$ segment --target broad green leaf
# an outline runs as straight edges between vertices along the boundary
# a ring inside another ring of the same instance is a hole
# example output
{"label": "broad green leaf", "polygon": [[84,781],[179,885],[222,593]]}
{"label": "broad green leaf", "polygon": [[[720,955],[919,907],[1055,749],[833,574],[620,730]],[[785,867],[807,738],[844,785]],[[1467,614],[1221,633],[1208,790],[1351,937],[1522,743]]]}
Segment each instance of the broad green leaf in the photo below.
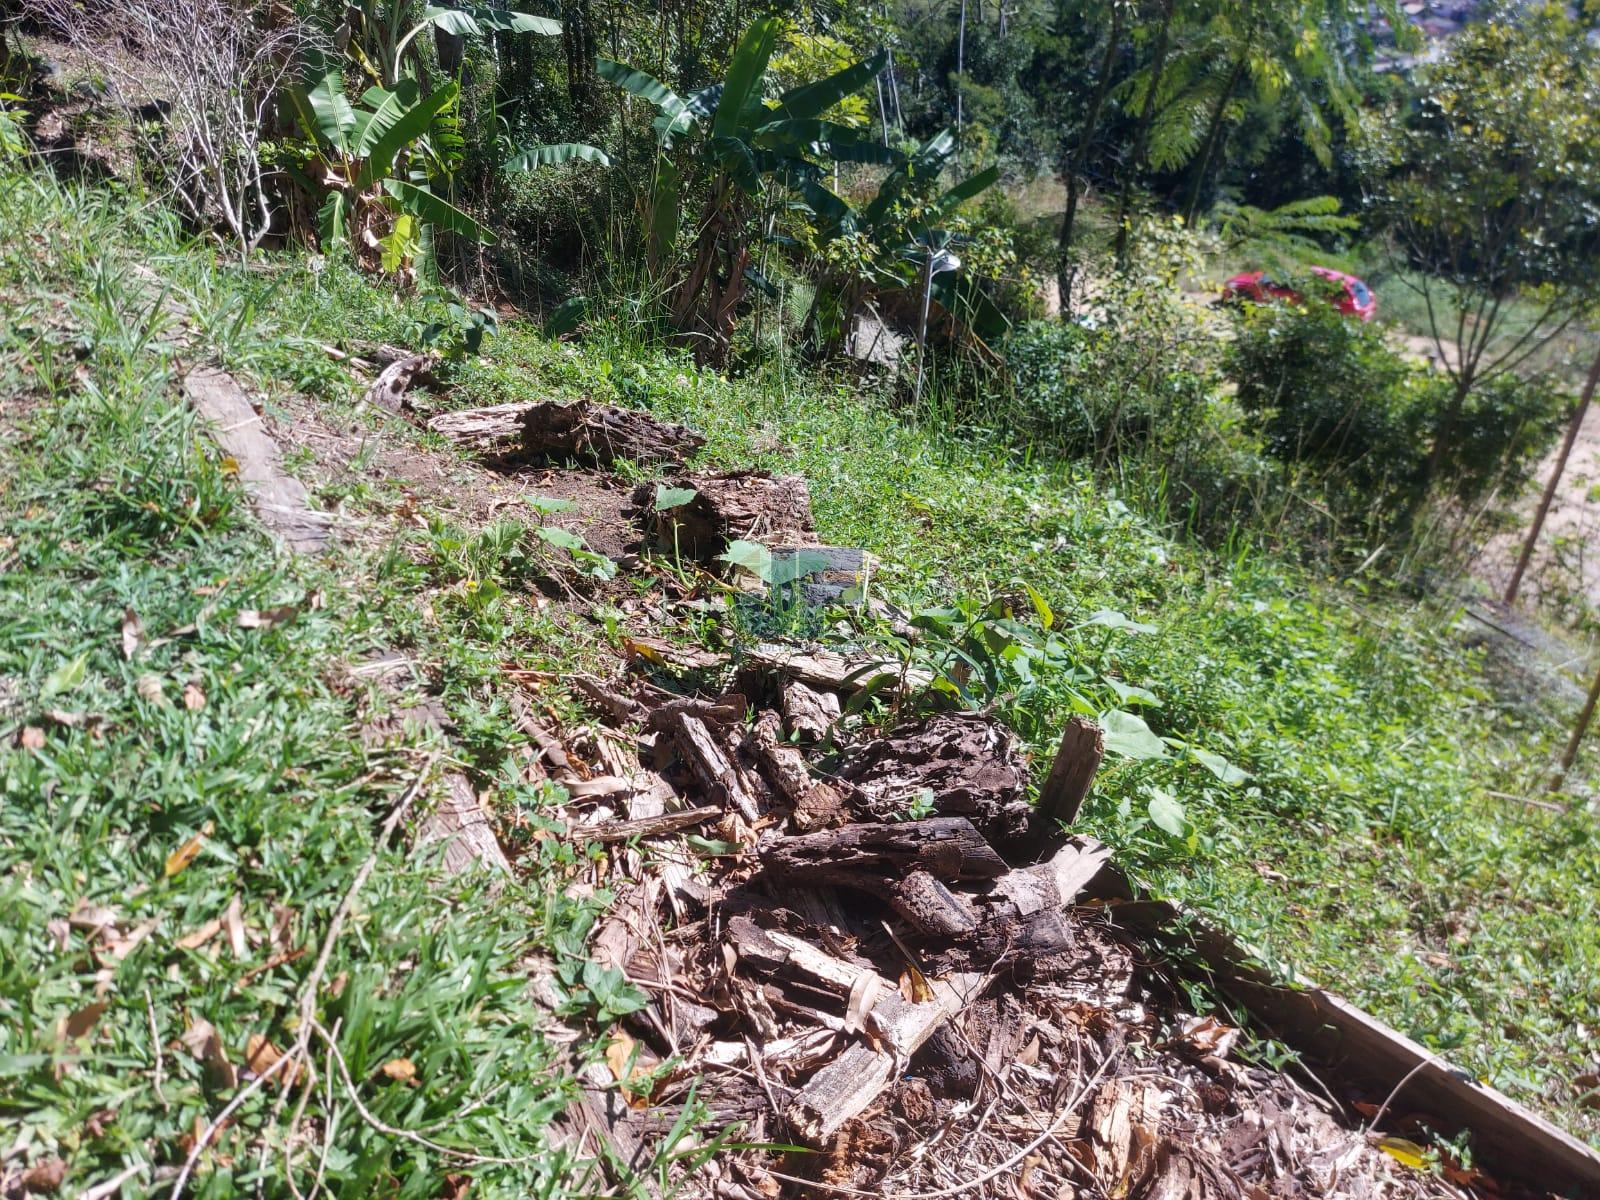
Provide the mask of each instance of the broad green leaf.
{"label": "broad green leaf", "polygon": [[732,139],[739,136],[744,128],[746,108],[759,101],[761,81],[765,74],[784,23],[777,17],[764,17],[754,22],[742,38],[732,58],[712,123],[712,132],[715,137]]}
{"label": "broad green leaf", "polygon": [[352,152],[366,157],[356,184],[359,190],[364,191],[376,181],[389,175],[400,152],[426,135],[439,112],[456,101],[460,87],[452,80],[421,101],[405,108],[390,108],[391,104],[401,105],[398,91],[376,112]]}
{"label": "broad green leaf", "polygon": [[576,508],[575,503],[571,500],[535,495],[524,495],[522,502],[538,513],[547,514],[570,511]]}
{"label": "broad green leaf", "polygon": [[309,106],[314,132],[345,154],[349,152],[349,136],[355,129],[357,122],[356,113],[345,93],[342,72],[337,68],[332,68],[309,89],[299,94]]}
{"label": "broad green leaf", "polygon": [[655,509],[662,511],[679,507],[695,499],[698,494],[697,489],[689,488],[668,487],[664,485],[658,484],[655,491]]}
{"label": "broad green leaf", "polygon": [[1126,684],[1112,677],[1106,677],[1105,682],[1117,696],[1119,703],[1126,705],[1133,704],[1155,707],[1161,707],[1161,701],[1154,692],[1142,687]]}
{"label": "broad green leaf", "polygon": [[1187,825],[1184,805],[1164,789],[1153,788],[1149,790],[1150,797],[1146,810],[1153,825],[1175,838],[1181,838],[1185,836]]}
{"label": "broad green leaf", "polygon": [[956,209],[959,205],[976,196],[999,181],[1000,175],[998,166],[991,167],[955,185],[942,194],[933,207],[935,215],[932,220],[940,220]]}
{"label": "broad green leaf", "polygon": [[588,300],[586,296],[579,295],[568,298],[552,310],[545,323],[545,333],[552,337],[559,337],[576,330],[588,314]]}
{"label": "broad green leaf", "polygon": [[494,235],[472,218],[426,188],[406,180],[386,179],[382,181],[382,188],[399,203],[403,210],[411,212],[424,221],[450,230],[486,245],[494,243]]}
{"label": "broad green leaf", "polygon": [[380,267],[385,272],[392,273],[400,270],[414,255],[416,247],[416,219],[409,214],[400,214],[389,234],[380,241]]}
{"label": "broad green leaf", "polygon": [[347,201],[343,191],[335,190],[329,193],[318,212],[318,229],[321,248],[325,254],[344,244],[347,238]]}
{"label": "broad green leaf", "polygon": [[536,535],[547,543],[570,552],[587,550],[587,545],[582,537],[563,528],[551,526],[544,526],[536,529]]}
{"label": "broad green leaf", "polygon": [[776,112],[781,117],[791,119],[805,119],[819,116],[842,100],[866,87],[884,68],[888,60],[887,51],[881,51],[862,62],[857,63],[823,79],[788,91],[780,99]]}
{"label": "broad green leaf", "polygon": [[1052,628],[1054,623],[1054,613],[1040,592],[1030,583],[1022,580],[1022,586],[1026,592],[1043,629],[1048,630]]}
{"label": "broad green leaf", "polygon": [[590,145],[579,143],[539,144],[523,148],[506,161],[503,168],[509,172],[530,171],[543,166],[557,165],[573,161],[595,162],[604,165],[610,165],[610,159],[602,150]]}
{"label": "broad green leaf", "polygon": [[773,555],[766,582],[776,586],[782,586],[829,567],[831,560],[828,555],[819,551],[802,548]]}
{"label": "broad green leaf", "polygon": [[1152,731],[1142,718],[1125,710],[1113,709],[1103,714],[1098,721],[1104,733],[1104,747],[1107,752],[1138,760],[1162,758],[1167,754],[1165,743]]}
{"label": "broad green leaf", "polygon": [[59,667],[45,678],[40,690],[40,699],[45,700],[70,692],[80,685],[85,677],[88,656],[86,652]]}
{"label": "broad green leaf", "polygon": [[1134,633],[1148,634],[1157,632],[1155,626],[1134,621],[1119,611],[1104,609],[1095,612],[1084,622],[1084,626],[1099,626]]}
{"label": "broad green leaf", "polygon": [[597,60],[596,71],[600,77],[631,94],[652,104],[670,118],[675,118],[685,111],[686,102],[668,87],[648,73],[601,56]]}
{"label": "broad green leaf", "polygon": [[422,21],[459,36],[480,36],[486,30],[559,36],[563,28],[559,21],[527,13],[497,9],[486,5],[459,3],[449,8],[431,7],[423,12]]}
{"label": "broad green leaf", "polygon": [[1189,753],[1219,780],[1227,786],[1239,786],[1251,778],[1250,773],[1238,767],[1221,755],[1192,745],[1188,747]]}
{"label": "broad green leaf", "polygon": [[772,559],[769,549],[761,543],[747,540],[736,540],[731,542],[726,552],[716,557],[720,560],[749,571],[765,581],[770,578]]}
{"label": "broad green leaf", "polygon": [[679,171],[669,159],[662,155],[657,160],[650,215],[651,251],[654,267],[666,263],[674,253],[680,220],[681,195],[680,190],[681,179]]}

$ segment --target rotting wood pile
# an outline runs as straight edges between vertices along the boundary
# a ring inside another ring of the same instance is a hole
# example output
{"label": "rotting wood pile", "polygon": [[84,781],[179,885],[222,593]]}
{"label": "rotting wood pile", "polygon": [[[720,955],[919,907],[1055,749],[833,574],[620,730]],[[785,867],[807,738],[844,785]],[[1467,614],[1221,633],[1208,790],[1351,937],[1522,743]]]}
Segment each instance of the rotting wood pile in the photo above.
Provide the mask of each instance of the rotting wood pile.
{"label": "rotting wood pile", "polygon": [[[697,1145],[727,1126],[738,1144],[781,1148],[726,1148],[692,1172],[682,1171],[677,1194],[724,1200],[857,1194],[889,1197],[1127,1197],[1133,1199],[1517,1195],[1481,1173],[1447,1165],[1442,1176],[1402,1161],[1413,1148],[1391,1139],[1388,1150],[1362,1130],[1383,1098],[1326,1095],[1319,1085],[1236,1056],[1241,1031],[1189,1010],[1177,978],[1093,900],[1108,851],[1091,839],[1043,829],[1024,804],[1025,764],[1009,734],[984,716],[943,714],[888,733],[857,729],[847,736],[837,718],[839,696],[821,680],[810,655],[789,659],[809,678],[802,684],[779,662],[743,664],[736,691],[713,696],[674,695],[638,675],[582,682],[597,722],[570,740],[594,752],[600,785],[578,786],[565,814],[573,840],[603,847],[595,882],[619,891],[593,942],[595,960],[621,970],[651,998],[648,1006],[615,1026],[605,1061],[588,1065],[586,1102],[621,1163],[642,1166],[691,1104]],[[574,758],[546,729],[550,767],[571,776]],[[833,686],[847,691],[864,664],[837,662]],[[1067,745],[1093,760],[1095,747],[1069,731]],[[797,687],[835,703],[794,702]],[[1386,1128],[1405,1127],[1403,1105]]]}
{"label": "rotting wood pile", "polygon": [[[903,665],[777,642],[741,647],[737,659],[640,634],[625,640],[636,669],[615,680],[563,679],[598,719],[560,732],[518,703],[545,772],[566,787],[568,836],[593,848],[591,886],[613,888],[617,900],[592,937],[591,956],[645,990],[650,1002],[612,1027],[604,1061],[574,1064],[584,1083],[577,1142],[600,1156],[626,1191],[733,1200],[837,1196],[1178,1199],[1291,1197],[1511,1197],[1563,1195],[1598,1169],[1585,1147],[1331,995],[1273,981],[1229,938],[1201,922],[1187,926],[1177,958],[1160,951],[1180,914],[1162,901],[1136,901],[1103,846],[1067,833],[1103,754],[1099,728],[1073,718],[1035,804],[1027,803],[1028,766],[1010,734],[984,715],[943,713],[883,730],[840,718],[851,692],[887,682],[904,699],[931,682]],[[646,544],[707,563],[735,539],[793,539],[828,563],[804,585],[807,597],[841,595],[864,568],[861,552],[816,546],[804,481],[755,473],[670,474],[662,487],[694,500],[658,512],[655,486],[636,488],[632,513]],[[699,444],[696,435],[627,409],[506,405],[437,417],[428,423],[503,469],[566,457],[602,464],[635,433],[656,461],[679,462]],[[1296,1046],[1337,1044],[1338,1073],[1265,1067],[1237,1028],[1193,1011],[1188,984],[1216,969],[1220,991],[1284,1022],[1263,1031]],[[1466,1128],[1500,1176],[1418,1145]]]}

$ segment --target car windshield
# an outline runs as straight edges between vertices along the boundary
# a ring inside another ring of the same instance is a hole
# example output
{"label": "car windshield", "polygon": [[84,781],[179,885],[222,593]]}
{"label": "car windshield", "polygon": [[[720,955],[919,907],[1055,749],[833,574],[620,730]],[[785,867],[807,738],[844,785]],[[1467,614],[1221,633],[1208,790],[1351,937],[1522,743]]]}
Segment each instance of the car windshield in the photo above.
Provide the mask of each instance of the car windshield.
{"label": "car windshield", "polygon": [[1351,280],[1349,285],[1351,295],[1357,304],[1364,307],[1371,301],[1371,294],[1367,286],[1359,280]]}

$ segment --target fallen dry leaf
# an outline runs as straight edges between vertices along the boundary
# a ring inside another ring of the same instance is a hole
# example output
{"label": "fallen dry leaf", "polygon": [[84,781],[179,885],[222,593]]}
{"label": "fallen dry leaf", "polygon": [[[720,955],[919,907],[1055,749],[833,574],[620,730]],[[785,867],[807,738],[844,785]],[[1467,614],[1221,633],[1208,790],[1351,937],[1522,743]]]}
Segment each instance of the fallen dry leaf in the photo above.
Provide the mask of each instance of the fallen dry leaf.
{"label": "fallen dry leaf", "polygon": [[164,867],[164,877],[172,878],[181,872],[194,861],[214,827],[214,823],[208,820],[199,832],[194,835],[167,858]]}
{"label": "fallen dry leaf", "polygon": [[92,723],[97,723],[101,718],[93,717],[88,714],[58,709],[50,709],[44,715],[51,723],[68,728],[82,728]]}
{"label": "fallen dry leaf", "polygon": [[143,634],[142,622],[132,607],[126,607],[124,612],[121,624],[121,647],[125,659],[132,660],[141,643]]}
{"label": "fallen dry leaf", "polygon": [[645,1047],[621,1029],[615,1029],[605,1051],[605,1061],[613,1076],[618,1081],[629,1108],[637,1110],[648,1109],[650,1098],[648,1092],[639,1090],[632,1086],[637,1080],[647,1079],[654,1059]]}
{"label": "fallen dry leaf", "polygon": [[115,925],[121,917],[117,911],[108,907],[90,904],[81,900],[68,917],[68,923],[74,928],[87,932],[93,937],[97,937],[105,930]]}
{"label": "fallen dry leaf", "polygon": [[18,744],[22,749],[31,750],[42,750],[45,744],[45,734],[41,728],[34,726],[25,726],[20,732],[18,739]]}
{"label": "fallen dry leaf", "polygon": [[65,1041],[75,1041],[90,1035],[109,1005],[107,1001],[96,1001],[62,1019],[59,1026],[60,1037]]}
{"label": "fallen dry leaf", "polygon": [[220,1085],[228,1088],[237,1087],[237,1072],[229,1060],[220,1038],[213,1025],[203,1018],[195,1018],[179,1040],[197,1058],[202,1061]]}
{"label": "fallen dry leaf", "polygon": [[1178,1038],[1174,1039],[1174,1044],[1188,1049],[1199,1054],[1225,1058],[1239,1038],[1239,1030],[1224,1024],[1213,1016],[1194,1017],[1185,1023]]}
{"label": "fallen dry leaf", "polygon": [[1426,1152],[1420,1145],[1403,1138],[1387,1136],[1377,1140],[1377,1147],[1396,1161],[1409,1168],[1420,1170],[1426,1167]]}
{"label": "fallen dry leaf", "polygon": [[35,1164],[22,1173],[19,1181],[22,1191],[29,1194],[50,1194],[58,1191],[64,1182],[66,1174],[66,1164],[62,1159],[52,1157]]}
{"label": "fallen dry leaf", "polygon": [[417,1072],[416,1066],[412,1060],[403,1057],[390,1060],[382,1065],[380,1069],[381,1074],[391,1081],[403,1083],[414,1082]]}
{"label": "fallen dry leaf", "polygon": [[204,709],[206,702],[206,698],[202,689],[192,682],[185,682],[182,693],[182,702],[185,709],[192,712]]}
{"label": "fallen dry leaf", "polygon": [[197,949],[204,945],[219,933],[222,927],[222,918],[215,918],[175,941],[176,948],[187,950]]}
{"label": "fallen dry leaf", "polygon": [[[252,1034],[247,1038],[245,1058],[246,1069],[259,1077],[270,1070],[284,1057],[284,1053],[262,1035]],[[282,1088],[290,1088],[299,1077],[300,1069],[299,1064],[293,1063],[278,1070],[273,1081]]]}
{"label": "fallen dry leaf", "polygon": [[295,604],[285,604],[261,610],[247,609],[239,611],[236,620],[238,627],[245,629],[265,629],[291,621],[299,614],[300,606]]}
{"label": "fallen dry leaf", "polygon": [[150,703],[156,704],[162,702],[164,698],[164,685],[160,676],[152,673],[145,673],[138,678],[135,685],[136,693],[143,699]]}
{"label": "fallen dry leaf", "polygon": [[111,929],[101,936],[103,953],[114,961],[120,961],[151,934],[160,923],[161,918],[157,916],[148,919],[126,933],[116,928]]}

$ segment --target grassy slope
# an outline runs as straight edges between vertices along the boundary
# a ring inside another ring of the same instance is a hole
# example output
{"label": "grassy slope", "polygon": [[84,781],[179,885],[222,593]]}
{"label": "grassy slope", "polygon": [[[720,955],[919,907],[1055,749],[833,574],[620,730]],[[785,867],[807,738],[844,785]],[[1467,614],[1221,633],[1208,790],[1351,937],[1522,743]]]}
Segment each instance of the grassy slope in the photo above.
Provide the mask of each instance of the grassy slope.
{"label": "grassy slope", "polygon": [[[167,1109],[153,1097],[142,985],[165,1021],[205,1015],[234,1053],[257,1030],[284,1044],[304,960],[238,982],[267,952],[177,951],[172,940],[218,914],[238,889],[250,927],[267,930],[275,903],[296,908],[296,942],[316,946],[353,870],[371,849],[374,822],[417,768],[416,752],[366,752],[351,734],[359,704],[330,683],[330,664],[374,645],[406,647],[439,683],[476,767],[504,810],[538,805],[505,774],[517,735],[491,685],[504,657],[535,667],[565,664],[599,637],[508,594],[485,604],[462,585],[467,577],[517,581],[501,547],[395,518],[388,552],[350,553],[326,569],[281,561],[232,509],[227,486],[171,396],[169,366],[127,344],[144,327],[128,288],[96,268],[102,251],[145,259],[183,289],[203,336],[229,364],[271,385],[312,391],[348,415],[350,383],[311,343],[362,334],[409,342],[436,313],[425,303],[395,299],[333,266],[316,274],[296,265],[241,278],[134,226],[130,216],[32,187],[8,193],[0,278],[8,311],[25,308],[0,350],[7,397],[54,379],[21,422],[33,436],[6,446],[5,521],[18,558],[0,586],[0,671],[25,696],[85,651],[85,680],[51,703],[108,716],[99,735],[48,728],[45,750],[0,749],[7,796],[0,861],[5,877],[0,1106],[24,1118],[39,1154],[60,1147],[82,1183],[153,1147],[170,1160],[195,1114],[217,1108],[198,1062],[167,1045]],[[666,354],[596,338],[580,349],[511,326],[459,374],[452,404],[583,394],[647,406],[707,431],[715,461],[804,470],[826,538],[870,547],[885,559],[883,585],[901,602],[987,596],[1027,580],[1070,630],[1103,606],[1156,626],[1148,635],[1087,626],[1065,634],[1066,660],[1000,703],[1041,750],[1070,708],[1111,705],[1110,677],[1154,691],[1152,727],[1227,756],[1254,776],[1229,788],[1189,757],[1108,764],[1087,820],[1157,887],[1213,908],[1273,952],[1594,1137],[1598,1130],[1567,1084],[1592,1054],[1585,1031],[1599,1022],[1598,843],[1591,821],[1533,813],[1484,796],[1530,783],[1551,749],[1549,728],[1492,702],[1449,632],[1452,614],[1344,592],[1246,554],[1227,561],[1171,543],[1074,467],[1018,462],[982,430],[937,429],[904,420],[871,397],[789,376],[725,382]],[[362,1075],[400,1054],[422,1065],[423,1090],[366,1091],[392,1122],[426,1124],[493,1086],[508,1090],[437,1137],[505,1145],[542,1135],[550,1098],[528,1006],[495,982],[518,950],[566,943],[586,917],[547,885],[573,868],[539,842],[529,887],[489,910],[463,893],[451,905],[387,854],[329,971],[365,981],[323,1010],[330,1021],[360,1002]],[[45,929],[83,896],[164,923],[115,973],[110,1008],[70,1071],[52,1025],[93,999],[81,934],[64,956]],[[425,1154],[372,1135],[336,1093],[341,1119],[329,1168],[354,1196],[367,1169],[411,1182]],[[282,630],[236,631],[233,612],[297,598],[316,587],[328,603]],[[153,634],[194,622],[202,631],[121,661],[116,629],[130,602]],[[354,464],[337,497],[371,515],[397,507],[393,484]],[[199,714],[140,698],[136,681],[157,674],[170,700],[193,674],[208,698]],[[1153,787],[1182,800],[1192,836],[1172,838],[1148,820]],[[164,857],[208,819],[216,829],[196,863],[163,880]],[[486,972],[434,1010],[422,1006],[481,958]],[[87,1137],[86,1116],[107,1105],[121,1113],[111,1135]],[[68,350],[83,339],[91,353],[77,372]]]}
{"label": "grassy slope", "polygon": [[[938,429],[906,420],[869,395],[788,376],[728,382],[675,357],[598,337],[586,346],[557,346],[515,325],[493,341],[487,358],[460,371],[453,405],[581,395],[646,407],[708,433],[715,462],[802,471],[809,478],[824,538],[870,548],[886,561],[881,584],[900,602],[991,596],[1025,580],[1042,592],[1066,626],[1105,606],[1157,627],[1151,636],[1112,635],[1094,625],[1071,637],[1073,664],[1004,705],[1006,714],[1046,757],[1075,696],[1097,709],[1115,702],[1102,674],[1153,690],[1162,704],[1144,713],[1156,730],[1223,754],[1254,773],[1247,785],[1227,788],[1192,759],[1115,763],[1103,775],[1086,817],[1154,886],[1218,912],[1282,963],[1332,984],[1409,1033],[1594,1138],[1600,1127],[1569,1081],[1596,1065],[1590,1032],[1600,1019],[1599,835],[1589,814],[1555,817],[1488,795],[1492,791],[1534,793],[1563,732],[1541,714],[1496,702],[1453,628],[1459,613],[1381,595],[1361,596],[1244,552],[1230,560],[1172,543],[1073,465],[1022,463],[985,430]],[[303,295],[302,319],[332,335],[326,314],[362,312],[368,332],[399,336],[417,315],[328,276],[322,297]],[[1179,796],[1191,821],[1192,843],[1162,834],[1147,817],[1153,787]]]}
{"label": "grassy slope", "polygon": [[[4,1178],[63,1159],[67,1195],[135,1166],[123,1196],[167,1193],[197,1133],[233,1093],[252,1035],[287,1048],[299,1032],[299,1000],[342,897],[354,895],[348,923],[333,945],[312,1015],[333,1031],[369,1113],[388,1125],[427,1129],[435,1144],[519,1161],[481,1166],[477,1195],[562,1195],[580,1173],[545,1140],[566,1097],[520,964],[528,953],[573,950],[596,906],[565,899],[556,881],[571,866],[552,842],[527,876],[489,896],[484,880],[446,880],[427,855],[376,844],[379,822],[410,789],[437,780],[440,748],[371,687],[352,682],[340,668],[373,648],[399,648],[464,689],[495,648],[466,631],[427,627],[413,599],[430,578],[410,557],[351,552],[322,564],[290,561],[264,537],[177,393],[172,355],[154,339],[172,331],[131,267],[181,268],[199,306],[235,294],[201,254],[168,259],[177,242],[129,205],[63,194],[39,178],[0,177],[0,302],[8,318],[0,326],[0,688],[0,1119],[7,1129]],[[306,1189],[315,1174],[335,1195],[439,1196],[441,1174],[468,1168],[454,1155],[380,1133],[363,1118],[316,1041],[313,1091],[262,1089],[241,1107],[202,1163],[197,1194],[284,1193],[285,1165]],[[286,626],[240,628],[237,614],[303,600],[321,597]],[[178,941],[224,915],[236,898],[246,937],[236,951],[226,928],[191,950]],[[243,319],[225,341],[228,355],[260,349],[275,330]],[[112,931],[68,924],[85,905],[113,910]],[[212,1024],[219,1049],[195,1053],[178,1039]],[[144,633],[129,658],[121,647],[125,611],[136,613]],[[389,717],[392,736],[364,745],[357,723]],[[44,716],[50,708],[92,717],[91,728],[69,728]],[[414,1082],[388,1083],[381,1066],[409,1059]],[[377,869],[356,893],[357,871],[376,853]],[[146,934],[119,957],[111,939]]]}

